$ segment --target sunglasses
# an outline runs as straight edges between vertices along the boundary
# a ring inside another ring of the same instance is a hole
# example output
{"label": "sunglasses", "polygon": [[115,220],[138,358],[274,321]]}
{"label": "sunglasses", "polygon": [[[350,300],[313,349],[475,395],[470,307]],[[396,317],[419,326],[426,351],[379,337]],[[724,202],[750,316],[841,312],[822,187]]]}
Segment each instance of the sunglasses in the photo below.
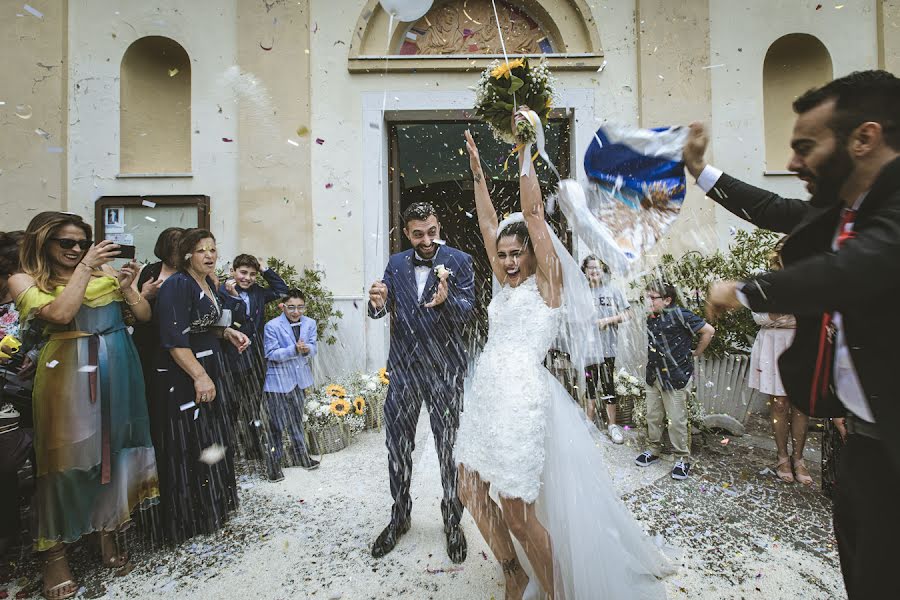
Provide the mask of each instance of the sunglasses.
{"label": "sunglasses", "polygon": [[85,239],[81,240],[77,240],[65,238],[49,238],[53,241],[57,242],[61,248],[66,250],[74,248],[77,244],[80,250],[84,251],[90,248],[93,243],[93,240]]}

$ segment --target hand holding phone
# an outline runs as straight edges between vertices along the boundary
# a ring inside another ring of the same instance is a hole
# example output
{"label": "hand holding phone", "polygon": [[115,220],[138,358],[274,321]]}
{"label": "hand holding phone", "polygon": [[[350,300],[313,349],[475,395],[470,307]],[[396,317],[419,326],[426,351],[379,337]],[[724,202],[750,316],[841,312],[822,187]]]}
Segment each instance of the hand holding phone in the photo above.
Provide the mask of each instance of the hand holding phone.
{"label": "hand holding phone", "polygon": [[128,245],[120,244],[119,247],[120,253],[117,258],[134,259],[136,254],[136,247],[133,245]]}

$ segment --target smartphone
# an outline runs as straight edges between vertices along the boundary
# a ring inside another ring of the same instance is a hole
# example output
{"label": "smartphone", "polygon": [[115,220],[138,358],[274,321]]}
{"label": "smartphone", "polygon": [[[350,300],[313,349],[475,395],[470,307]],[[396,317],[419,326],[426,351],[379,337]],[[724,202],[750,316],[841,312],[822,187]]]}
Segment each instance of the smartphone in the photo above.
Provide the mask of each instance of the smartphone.
{"label": "smartphone", "polygon": [[134,259],[135,255],[136,247],[133,245],[120,245],[119,249],[120,253],[117,258],[122,259]]}

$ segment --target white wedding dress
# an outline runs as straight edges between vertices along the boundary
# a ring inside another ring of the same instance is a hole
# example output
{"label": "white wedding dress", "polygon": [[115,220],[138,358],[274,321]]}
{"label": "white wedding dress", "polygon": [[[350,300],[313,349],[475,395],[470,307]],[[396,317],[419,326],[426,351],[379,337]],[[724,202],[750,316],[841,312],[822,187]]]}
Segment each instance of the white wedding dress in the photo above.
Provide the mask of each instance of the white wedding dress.
{"label": "white wedding dress", "polygon": [[[570,600],[593,599],[657,599],[666,597],[661,578],[673,572],[671,564],[639,527],[615,492],[609,477],[596,430],[564,388],[543,366],[543,359],[557,335],[564,308],[552,309],[544,303],[533,276],[517,287],[502,287],[489,305],[489,338],[467,383],[454,453],[456,461],[491,483],[494,493],[535,503],[538,516],[550,535],[554,558],[556,598]],[[519,558],[525,564],[525,558],[520,551]]]}

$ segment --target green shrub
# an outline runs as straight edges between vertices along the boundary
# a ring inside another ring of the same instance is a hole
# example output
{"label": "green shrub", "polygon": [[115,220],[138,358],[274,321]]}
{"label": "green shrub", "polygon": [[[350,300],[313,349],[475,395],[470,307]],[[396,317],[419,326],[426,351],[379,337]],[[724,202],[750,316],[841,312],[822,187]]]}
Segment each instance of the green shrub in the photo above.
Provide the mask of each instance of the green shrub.
{"label": "green shrub", "polygon": [[[675,287],[680,297],[681,305],[701,316],[705,314],[707,293],[711,283],[726,280],[744,280],[769,269],[769,256],[780,236],[775,233],[760,229],[750,232],[738,230],[726,253],[718,251],[708,256],[694,250],[677,259],[668,254],[663,256],[658,269],[638,283],[643,286],[661,277]],[[714,325],[716,332],[704,355],[711,357],[720,358],[727,354],[749,354],[754,339],[759,329],[749,310],[743,309],[730,312],[720,317]]]}

